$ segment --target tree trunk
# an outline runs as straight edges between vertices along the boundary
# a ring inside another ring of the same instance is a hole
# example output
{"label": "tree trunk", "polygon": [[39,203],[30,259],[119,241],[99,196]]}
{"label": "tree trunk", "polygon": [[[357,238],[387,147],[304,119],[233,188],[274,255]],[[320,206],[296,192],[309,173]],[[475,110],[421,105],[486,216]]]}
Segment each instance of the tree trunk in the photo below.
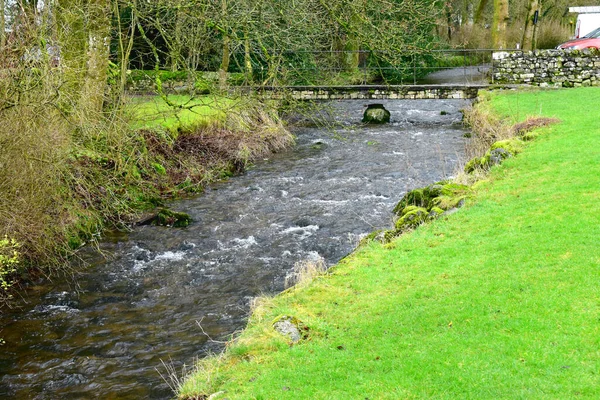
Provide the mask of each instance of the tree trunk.
{"label": "tree trunk", "polygon": [[251,59],[251,54],[250,41],[247,27],[245,27],[244,32],[244,64],[246,77],[246,81],[249,85],[253,80],[253,69]]}
{"label": "tree trunk", "polygon": [[65,100],[70,102],[69,108],[75,109],[80,99],[86,69],[87,33],[85,22],[85,15],[86,11],[85,7],[84,0],[59,0],[55,3],[54,16],[56,23],[56,35],[60,48],[60,63],[65,83],[62,89],[63,93],[67,93]]}
{"label": "tree trunk", "polygon": [[137,5],[136,0],[132,1],[133,6],[131,9],[131,19],[130,26],[126,28],[126,32],[124,35],[121,17],[121,9],[119,5],[119,1],[114,1],[115,9],[115,15],[117,19],[117,30],[118,34],[117,36],[119,53],[118,55],[120,70],[120,79],[119,94],[122,94],[125,90],[127,78],[127,72],[129,65],[130,55],[132,51],[134,42],[135,29],[137,22]]}
{"label": "tree trunk", "polygon": [[0,51],[4,51],[6,44],[6,36],[5,32],[6,32],[5,10],[5,0],[0,0],[0,6],[1,10],[0,19]]}
{"label": "tree trunk", "polygon": [[[223,28],[223,32],[222,55],[221,64],[219,70],[219,84],[221,89],[225,89],[227,86],[227,74],[230,62],[230,38],[227,24]],[[227,21],[227,0],[221,0],[221,14],[222,21]]]}
{"label": "tree trunk", "polygon": [[507,24],[509,16],[509,9],[508,0],[494,0],[494,11],[492,29],[492,40],[494,48],[499,49],[506,49],[506,38]]}
{"label": "tree trunk", "polygon": [[534,50],[534,33],[537,27],[533,24],[534,20],[535,10],[540,11],[541,5],[539,0],[528,0],[528,13],[525,22],[523,34],[522,41],[521,45],[523,50]]}
{"label": "tree trunk", "polygon": [[359,42],[355,37],[350,37],[346,42],[345,47],[344,45],[343,60],[344,70],[347,72],[353,73],[358,71],[359,63],[359,58],[360,54],[359,49],[360,49]]}
{"label": "tree trunk", "polygon": [[352,73],[358,72],[360,58],[359,60],[360,41],[357,36],[356,32],[360,29],[361,19],[359,13],[362,11],[355,10],[350,19],[350,25],[346,27],[346,39],[343,47],[342,60],[342,64],[345,71]]}
{"label": "tree trunk", "polygon": [[80,102],[81,109],[85,112],[101,112],[106,88],[109,59],[110,31],[111,27],[110,14],[111,7],[110,0],[91,0],[88,5],[87,14],[88,29],[87,36],[88,40],[87,57],[87,66],[84,79],[81,101]]}
{"label": "tree trunk", "polygon": [[178,4],[175,15],[175,27],[174,38],[173,42],[170,47],[170,67],[173,72],[177,71],[179,66],[182,46],[182,17],[181,4]]}
{"label": "tree trunk", "polygon": [[452,40],[452,8],[451,3],[447,2],[445,7],[446,21],[447,34],[447,38],[449,42]]}
{"label": "tree trunk", "polygon": [[477,24],[482,24],[483,20],[483,17],[485,9],[488,3],[488,0],[479,0],[479,3],[475,13],[474,19],[474,23]]}
{"label": "tree trunk", "polygon": [[219,70],[219,82],[221,90],[227,88],[227,72],[229,67],[230,61],[230,38],[228,34],[224,34],[222,48],[222,55],[221,64]]}

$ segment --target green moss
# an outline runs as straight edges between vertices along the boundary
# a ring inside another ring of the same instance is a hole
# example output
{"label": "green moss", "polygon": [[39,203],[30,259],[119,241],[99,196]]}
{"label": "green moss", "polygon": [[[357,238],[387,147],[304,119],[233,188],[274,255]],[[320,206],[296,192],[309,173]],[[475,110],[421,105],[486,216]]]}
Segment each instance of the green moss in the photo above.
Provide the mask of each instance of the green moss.
{"label": "green moss", "polygon": [[444,210],[448,210],[459,207],[462,203],[467,197],[467,195],[455,195],[453,196],[441,196],[436,198],[435,202],[437,208]]}
{"label": "green moss", "polygon": [[166,175],[166,170],[164,166],[162,164],[158,163],[152,163],[152,166],[155,171],[160,175]]}
{"label": "green moss", "polygon": [[132,177],[137,180],[141,180],[142,177],[139,168],[135,165],[133,165],[129,173],[130,173],[131,177]]}
{"label": "green moss", "polygon": [[78,236],[71,236],[70,238],[69,236],[67,243],[70,249],[74,250],[79,248],[80,247],[84,244],[84,241]]}
{"label": "green moss", "polygon": [[468,185],[460,184],[454,182],[450,182],[443,185],[442,189],[440,194],[444,196],[453,196],[465,194],[469,192],[470,192],[470,187]]}
{"label": "green moss", "polygon": [[386,230],[383,236],[383,243],[389,243],[401,233],[402,232],[400,232],[393,230]]}
{"label": "green moss", "polygon": [[[460,200],[464,199],[470,190],[469,186],[463,185],[448,181],[439,181],[434,184],[408,192],[396,206],[393,211],[398,217],[402,217],[408,213],[418,208],[423,208],[430,212],[435,207],[441,208],[445,210],[455,207]],[[447,205],[452,204],[452,206]]]}
{"label": "green moss", "polygon": [[186,227],[191,223],[191,218],[188,214],[181,212],[177,212],[164,208],[158,212],[154,223],[161,226],[178,227]]}
{"label": "green moss", "polygon": [[422,207],[412,205],[408,205],[410,206],[406,206],[400,213],[400,217],[404,216],[409,213],[417,210],[421,208]]}
{"label": "green moss", "polygon": [[429,211],[425,208],[419,207],[412,208],[396,221],[395,227],[397,232],[404,232],[408,230],[413,229],[426,222],[429,218]]}
{"label": "green moss", "polygon": [[495,142],[490,148],[490,150],[493,150],[501,148],[507,151],[512,155],[516,155],[523,151],[524,146],[524,142],[516,137],[512,139],[504,140]]}
{"label": "green moss", "polygon": [[537,131],[534,131],[528,132],[522,135],[521,138],[524,141],[530,141],[534,140],[538,137],[540,136],[540,132],[536,130]]}
{"label": "green moss", "polygon": [[438,207],[434,207],[430,210],[429,217],[432,218],[436,218],[440,215],[444,213],[446,211],[442,208]]}
{"label": "green moss", "polygon": [[465,164],[464,171],[467,173],[471,173],[478,169],[481,169],[484,164],[485,166],[485,157],[474,157]]}

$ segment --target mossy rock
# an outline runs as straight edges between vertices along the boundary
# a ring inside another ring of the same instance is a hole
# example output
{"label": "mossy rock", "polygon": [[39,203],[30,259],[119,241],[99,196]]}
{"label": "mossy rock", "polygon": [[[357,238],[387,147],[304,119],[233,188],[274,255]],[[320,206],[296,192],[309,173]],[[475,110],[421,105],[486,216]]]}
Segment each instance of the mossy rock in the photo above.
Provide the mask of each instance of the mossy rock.
{"label": "mossy rock", "polygon": [[442,194],[445,185],[448,184],[448,181],[440,181],[426,187],[415,189],[406,193],[397,205],[393,209],[394,214],[400,217],[403,215],[403,210],[408,206],[414,206],[429,209],[434,205],[433,200]]}
{"label": "mossy rock", "polygon": [[460,194],[464,194],[469,193],[471,189],[470,186],[453,182],[450,182],[443,185],[440,195],[445,196],[455,196]]}
{"label": "mossy rock", "polygon": [[474,157],[466,163],[464,169],[465,173],[471,173],[478,169],[482,169],[483,168],[482,161],[482,157]]}
{"label": "mossy rock", "polygon": [[490,151],[488,156],[487,157],[487,166],[490,167],[492,166],[501,164],[504,160],[513,156],[510,152],[503,148],[497,148]]}
{"label": "mossy rock", "polygon": [[425,208],[421,207],[415,207],[406,213],[400,218],[396,222],[395,227],[397,232],[404,232],[408,230],[413,229],[426,222],[430,219],[429,215],[429,211]]}
{"label": "mossy rock", "polygon": [[402,232],[401,232],[394,230],[388,230],[384,232],[383,237],[382,243],[389,243],[394,239],[399,236]]}
{"label": "mossy rock", "polygon": [[409,213],[417,210],[421,208],[421,207],[413,205],[408,205],[410,206],[407,206],[403,209],[402,209],[400,213],[400,217],[402,217]]}
{"label": "mossy rock", "polygon": [[429,218],[432,219],[434,219],[438,217],[444,213],[445,211],[445,210],[439,207],[434,207],[430,210],[429,214]]}
{"label": "mossy rock", "polygon": [[293,344],[297,343],[301,340],[308,340],[310,328],[301,321],[297,317],[284,315],[276,318],[275,319],[272,324],[274,330],[289,340]]}
{"label": "mossy rock", "polygon": [[362,122],[369,124],[382,124],[389,123],[391,115],[389,111],[381,104],[370,104],[364,112]]}
{"label": "mossy rock", "polygon": [[154,223],[156,225],[172,227],[186,227],[191,223],[191,218],[188,214],[181,212],[177,212],[164,208],[157,213]]}
{"label": "mossy rock", "polygon": [[513,156],[509,151],[501,147],[497,148],[488,150],[484,156],[480,160],[480,168],[485,170],[489,170],[493,166],[501,164],[504,160]]}
{"label": "mossy rock", "polygon": [[534,140],[538,137],[539,137],[541,133],[538,131],[530,131],[532,132],[523,133],[525,134],[521,135],[521,139],[524,141],[530,141]]}
{"label": "mossy rock", "polygon": [[400,217],[403,215],[402,213],[404,209],[408,206],[412,206],[423,207],[424,203],[424,196],[423,189],[421,188],[412,190],[405,194],[401,200],[397,203],[393,210],[394,214]]}
{"label": "mossy rock", "polygon": [[444,185],[442,190],[442,194],[433,200],[433,206],[430,210],[431,212],[434,208],[438,208],[444,211],[459,207],[464,201],[471,191],[471,187],[467,185],[460,184],[453,182],[451,182]]}
{"label": "mossy rock", "polygon": [[466,199],[468,195],[459,195],[455,196],[441,196],[436,199],[436,207],[445,211],[447,211],[456,208],[460,208]]}
{"label": "mossy rock", "polygon": [[507,140],[497,141],[490,147],[490,151],[496,150],[501,148],[509,152],[513,156],[518,154],[522,152],[524,147],[524,142],[519,139],[509,139]]}
{"label": "mossy rock", "polygon": [[437,199],[439,198],[452,198],[458,196],[465,196],[470,190],[469,186],[459,184],[451,181],[443,180],[435,183],[426,187],[413,190],[407,193],[395,207],[393,212],[397,217],[402,217],[417,208],[423,208],[430,212],[435,207],[440,207],[440,203],[445,204]]}

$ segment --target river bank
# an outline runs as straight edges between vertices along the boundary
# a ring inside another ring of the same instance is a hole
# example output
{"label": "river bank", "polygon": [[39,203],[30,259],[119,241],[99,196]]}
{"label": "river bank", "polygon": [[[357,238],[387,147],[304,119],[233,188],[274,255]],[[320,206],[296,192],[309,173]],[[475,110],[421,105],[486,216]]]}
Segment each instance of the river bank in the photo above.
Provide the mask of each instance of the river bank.
{"label": "river bank", "polygon": [[[461,111],[471,103],[460,100],[382,101],[393,116],[390,125],[366,126],[360,123],[364,109],[364,101],[332,102],[321,118],[330,118],[325,125],[306,124],[295,129],[296,143],[292,148],[258,159],[246,172],[207,186],[203,193],[167,203],[172,209],[188,213],[193,220],[185,229],[146,225],[107,236],[99,242],[100,252],[86,246],[77,254],[89,264],[74,280],[53,279],[53,284],[33,288],[26,299],[0,317],[1,334],[7,342],[0,355],[0,397],[19,398],[92,397],[97,393],[121,399],[171,398],[172,392],[156,371],[166,372],[162,362],[179,371],[205,355],[221,351],[224,342],[245,326],[251,302],[260,295],[281,293],[292,278],[295,263],[311,260],[332,266],[356,247],[359,239],[374,229],[390,228],[393,204],[408,190],[443,179],[454,173],[463,157],[467,130],[461,125]],[[216,341],[208,340],[203,331]]]}
{"label": "river bank", "polygon": [[195,98],[178,95],[164,99],[154,96],[128,98],[125,106],[104,118],[89,120],[84,116],[36,115],[39,131],[24,128],[15,136],[10,129],[0,131],[0,140],[5,146],[0,159],[3,196],[0,200],[0,213],[3,217],[0,223],[0,306],[9,302],[23,284],[38,283],[62,273],[73,273],[71,261],[77,250],[86,245],[95,244],[106,229],[128,230],[145,213],[152,212],[173,198],[201,192],[207,184],[226,178],[242,171],[256,159],[289,147],[293,142],[293,137],[284,126],[272,105],[263,104],[255,99],[241,99],[206,96]]}
{"label": "river bank", "polygon": [[[200,363],[199,370],[179,387],[180,398],[292,398],[493,398],[598,397],[598,294],[596,284],[600,274],[600,259],[595,248],[598,234],[598,143],[600,135],[594,106],[600,98],[600,91],[594,87],[568,90],[539,91],[492,94],[491,107],[502,118],[516,124],[529,116],[559,118],[562,123],[537,130],[538,137],[517,157],[512,157],[491,170],[486,182],[479,183],[461,210],[424,226],[387,244],[370,241],[325,274],[317,275],[312,281],[257,303],[246,330],[228,345],[226,353]],[[301,340],[295,344],[275,331],[274,322],[293,320],[303,331]]]}

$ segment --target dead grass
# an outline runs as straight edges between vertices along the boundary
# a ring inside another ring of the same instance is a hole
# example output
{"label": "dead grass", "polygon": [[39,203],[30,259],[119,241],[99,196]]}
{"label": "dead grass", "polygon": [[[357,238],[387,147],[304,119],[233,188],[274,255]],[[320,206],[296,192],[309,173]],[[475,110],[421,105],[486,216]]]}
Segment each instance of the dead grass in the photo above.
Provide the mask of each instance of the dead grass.
{"label": "dead grass", "polygon": [[322,258],[317,260],[305,260],[295,263],[292,271],[285,278],[285,288],[298,287],[304,287],[311,283],[316,277],[321,276],[327,271],[327,266]]}
{"label": "dead grass", "polygon": [[556,118],[540,117],[528,117],[525,121],[513,125],[512,128],[514,136],[522,136],[529,132],[541,127],[552,125],[560,122],[560,120]]}
{"label": "dead grass", "polygon": [[459,168],[454,174],[454,180],[458,183],[470,185],[479,181],[485,180],[488,174],[487,170],[476,169],[469,173],[465,173],[464,168],[467,161],[477,157],[482,157],[490,148],[496,142],[516,138],[525,141],[534,139],[538,133],[530,133],[539,128],[555,124],[560,122],[560,120],[553,118],[530,116],[526,118],[523,122],[512,124],[510,120],[506,119],[502,119],[495,113],[491,109],[489,105],[489,98],[483,93],[478,102],[468,109],[464,111],[464,124],[472,131],[472,137],[467,143],[465,149],[465,158],[464,162],[459,164]]}
{"label": "dead grass", "polygon": [[495,141],[509,139],[515,135],[509,123],[501,119],[493,113],[488,104],[485,96],[482,96],[476,106],[464,110],[464,123],[472,132],[471,140],[468,141],[466,147],[466,155],[467,159],[474,157],[483,155]]}

